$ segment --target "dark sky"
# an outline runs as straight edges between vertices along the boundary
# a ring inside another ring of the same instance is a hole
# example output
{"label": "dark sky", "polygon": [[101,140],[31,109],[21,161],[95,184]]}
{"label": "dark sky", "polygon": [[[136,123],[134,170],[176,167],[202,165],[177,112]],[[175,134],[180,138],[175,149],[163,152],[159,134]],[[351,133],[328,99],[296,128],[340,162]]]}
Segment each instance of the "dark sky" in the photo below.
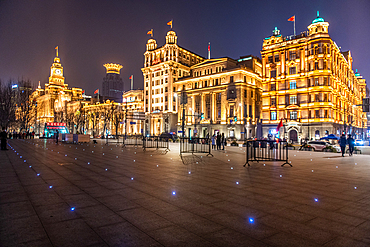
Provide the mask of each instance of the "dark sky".
{"label": "dark sky", "polygon": [[354,60],[354,65],[364,77],[370,80],[370,50],[369,46],[370,36],[370,0],[332,1],[305,0],[283,1],[279,0],[265,1],[224,1],[180,0],[162,1],[92,0],[65,1],[41,0],[0,0],[0,80],[5,80],[22,78],[29,79],[36,84],[39,80],[43,83],[47,82],[50,67],[55,56],[55,47],[59,46],[60,57],[67,83],[73,87],[82,87],[89,94],[101,86],[102,79],[105,75],[104,63],[119,63],[123,65],[121,72],[125,85],[125,90],[129,89],[129,75],[134,74],[135,88],[142,88],[143,82],[141,71],[146,42],[149,37],[146,32],[154,28],[154,36],[159,47],[164,44],[166,33],[170,27],[165,24],[173,18],[173,29],[177,32],[179,45],[205,57],[207,56],[207,44],[211,42],[211,57],[227,56],[233,58],[250,54],[259,56],[263,38],[269,36],[276,25],[284,36],[293,34],[293,23],[286,20],[296,14],[296,32],[306,31],[307,27],[316,16],[316,10],[329,24],[329,34],[344,51],[350,49]]}

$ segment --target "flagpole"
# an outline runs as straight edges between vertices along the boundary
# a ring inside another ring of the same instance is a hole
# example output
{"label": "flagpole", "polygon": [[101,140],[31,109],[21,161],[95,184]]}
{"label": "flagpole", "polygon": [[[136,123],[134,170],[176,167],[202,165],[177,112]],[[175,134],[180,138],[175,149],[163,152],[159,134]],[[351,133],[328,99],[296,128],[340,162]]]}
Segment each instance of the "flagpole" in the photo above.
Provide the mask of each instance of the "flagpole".
{"label": "flagpole", "polygon": [[210,51],[210,43],[209,41],[208,52],[208,58],[209,60],[211,56]]}
{"label": "flagpole", "polygon": [[295,21],[295,15],[294,17],[294,36],[296,36],[296,32]]}
{"label": "flagpole", "polygon": [[133,75],[131,75],[131,90],[133,90]]}

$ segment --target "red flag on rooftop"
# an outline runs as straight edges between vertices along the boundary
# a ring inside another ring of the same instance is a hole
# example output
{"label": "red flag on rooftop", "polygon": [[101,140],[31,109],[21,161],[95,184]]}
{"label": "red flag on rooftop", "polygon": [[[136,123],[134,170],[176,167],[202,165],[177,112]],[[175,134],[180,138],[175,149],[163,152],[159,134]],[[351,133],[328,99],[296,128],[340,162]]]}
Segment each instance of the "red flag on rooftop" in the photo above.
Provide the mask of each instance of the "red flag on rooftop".
{"label": "red flag on rooftop", "polygon": [[132,79],[132,75],[128,78],[131,80]]}
{"label": "red flag on rooftop", "polygon": [[276,131],[279,132],[280,128],[283,127],[283,123],[282,120],[281,120],[277,127]]}
{"label": "red flag on rooftop", "polygon": [[94,91],[94,94],[98,94],[99,93],[99,89],[98,89]]}
{"label": "red flag on rooftop", "polygon": [[286,21],[294,22],[292,21],[295,21],[295,15],[291,17]]}

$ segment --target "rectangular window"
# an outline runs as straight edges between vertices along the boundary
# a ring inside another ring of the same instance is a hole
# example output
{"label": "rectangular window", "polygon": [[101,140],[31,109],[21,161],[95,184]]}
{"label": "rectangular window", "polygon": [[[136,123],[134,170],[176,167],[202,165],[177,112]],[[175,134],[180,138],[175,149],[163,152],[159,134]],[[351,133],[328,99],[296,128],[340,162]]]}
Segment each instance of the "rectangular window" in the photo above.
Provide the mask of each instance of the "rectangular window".
{"label": "rectangular window", "polygon": [[251,98],[253,98],[253,91],[251,91]]}
{"label": "rectangular window", "polygon": [[297,111],[291,111],[290,114],[290,119],[292,120],[296,120],[297,118]]}
{"label": "rectangular window", "polygon": [[314,80],[315,84],[315,86],[319,86],[319,78],[315,78]]}
{"label": "rectangular window", "polygon": [[327,77],[324,77],[324,86],[328,86],[328,81],[327,83],[328,79]]}
{"label": "rectangular window", "polygon": [[246,77],[245,75],[244,77],[244,82],[246,83],[247,82]]}
{"label": "rectangular window", "polygon": [[271,84],[270,87],[270,91],[276,91],[276,84]]}
{"label": "rectangular window", "polygon": [[290,89],[296,89],[296,81],[291,81],[290,84]]}
{"label": "rectangular window", "polygon": [[230,76],[230,83],[233,83],[234,81],[234,76]]}
{"label": "rectangular window", "polygon": [[297,96],[295,95],[291,95],[290,98],[290,102],[289,100],[290,104],[297,104]]}
{"label": "rectangular window", "polygon": [[269,56],[268,59],[268,63],[273,63],[273,56]]}
{"label": "rectangular window", "polygon": [[289,70],[289,74],[292,74],[290,75],[295,74],[296,74],[296,67],[290,67]]}
{"label": "rectangular window", "polygon": [[317,70],[319,69],[319,63],[317,62],[315,62],[314,69]]}
{"label": "rectangular window", "polygon": [[276,54],[275,57],[275,63],[279,62],[280,61],[279,56],[279,54]]}
{"label": "rectangular window", "polygon": [[296,58],[296,52],[294,51],[289,51],[289,60],[295,60]]}
{"label": "rectangular window", "polygon": [[234,115],[234,106],[230,106],[230,112],[229,117],[233,117]]}
{"label": "rectangular window", "polygon": [[272,78],[276,78],[276,70],[271,70],[270,73],[270,77]]}
{"label": "rectangular window", "polygon": [[249,117],[252,118],[253,118],[252,105],[249,105]]}
{"label": "rectangular window", "polygon": [[207,87],[208,83],[207,79],[205,82],[204,80],[204,87]]}
{"label": "rectangular window", "polygon": [[315,118],[319,118],[320,116],[320,111],[319,110],[315,110]]}
{"label": "rectangular window", "polygon": [[277,116],[277,115],[276,111],[272,111],[271,114],[271,120],[276,120]]}
{"label": "rectangular window", "polygon": [[166,86],[165,88],[165,92],[168,92],[168,88]]}
{"label": "rectangular window", "polygon": [[169,101],[168,100],[168,96],[165,96],[165,102]]}
{"label": "rectangular window", "polygon": [[276,98],[271,98],[271,106],[276,106]]}
{"label": "rectangular window", "polygon": [[215,84],[217,87],[218,83],[218,79],[215,79]]}
{"label": "rectangular window", "polygon": [[244,90],[244,98],[247,98],[247,90]]}

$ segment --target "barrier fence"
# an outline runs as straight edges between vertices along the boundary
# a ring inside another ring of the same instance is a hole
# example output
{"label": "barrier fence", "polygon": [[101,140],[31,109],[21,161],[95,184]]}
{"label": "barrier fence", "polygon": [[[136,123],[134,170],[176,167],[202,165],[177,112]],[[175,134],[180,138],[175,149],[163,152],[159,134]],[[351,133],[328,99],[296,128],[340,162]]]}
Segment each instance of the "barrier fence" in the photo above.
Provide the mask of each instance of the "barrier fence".
{"label": "barrier fence", "polygon": [[143,136],[141,135],[133,135],[129,136],[124,137],[123,135],[123,146],[143,146]]}
{"label": "barrier fence", "polygon": [[165,138],[158,136],[148,136],[144,138],[143,139],[143,147],[144,151],[148,148],[153,148],[157,149],[164,148],[166,152],[170,151],[169,146],[169,138]]}
{"label": "barrier fence", "polygon": [[211,142],[209,138],[196,138],[180,137],[180,156],[184,153],[190,153],[194,154],[195,153],[202,153],[213,156],[211,153]]}
{"label": "barrier fence", "polygon": [[256,162],[263,161],[284,161],[284,163],[280,166],[284,166],[286,164],[292,166],[288,161],[288,147],[286,141],[278,141],[280,142],[265,140],[248,140],[246,144],[246,163],[244,164],[244,168],[246,165],[250,166],[249,162],[258,161]]}

